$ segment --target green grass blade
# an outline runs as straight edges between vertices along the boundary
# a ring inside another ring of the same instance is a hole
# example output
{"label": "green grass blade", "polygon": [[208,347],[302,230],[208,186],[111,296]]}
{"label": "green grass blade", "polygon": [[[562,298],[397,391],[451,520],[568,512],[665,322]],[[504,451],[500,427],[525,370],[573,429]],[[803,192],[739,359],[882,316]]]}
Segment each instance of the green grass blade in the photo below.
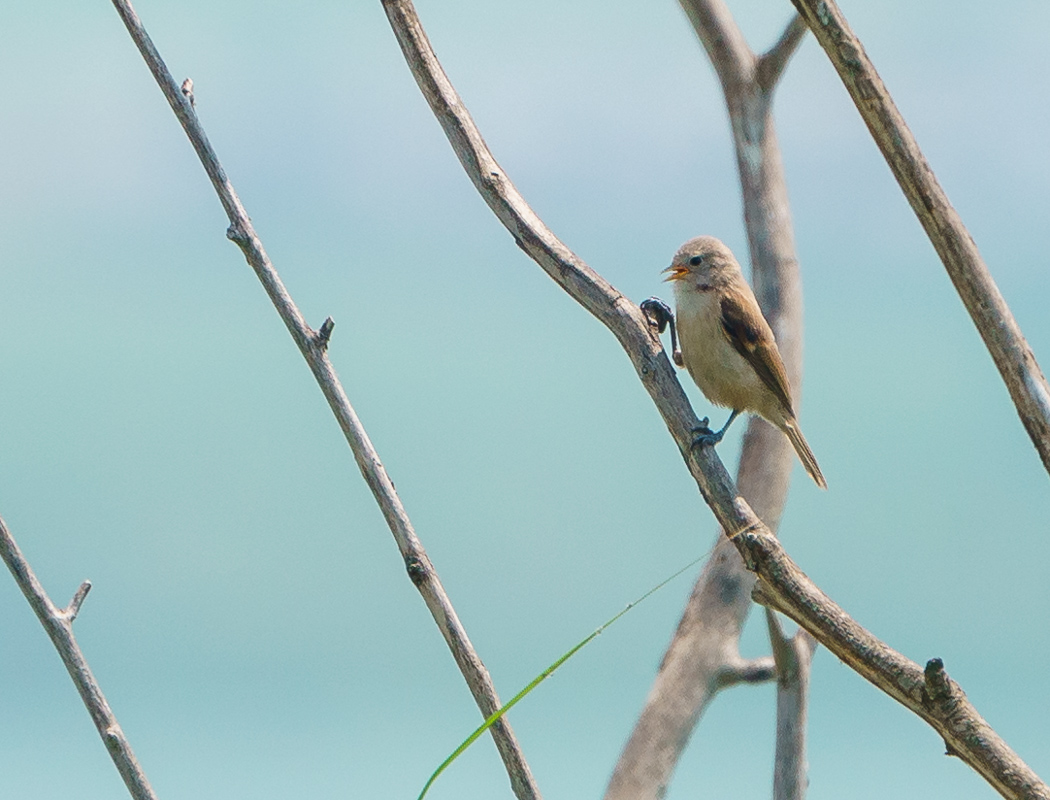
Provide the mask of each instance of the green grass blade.
{"label": "green grass blade", "polygon": [[593,632],[562,655],[504,705],[490,716],[442,762],[430,777],[416,800],[422,800],[438,777],[467,749],[496,722],[513,707],[568,660],[610,626],[635,607],[701,561],[706,556],[700,556],[689,563],[653,587],[597,628]]}

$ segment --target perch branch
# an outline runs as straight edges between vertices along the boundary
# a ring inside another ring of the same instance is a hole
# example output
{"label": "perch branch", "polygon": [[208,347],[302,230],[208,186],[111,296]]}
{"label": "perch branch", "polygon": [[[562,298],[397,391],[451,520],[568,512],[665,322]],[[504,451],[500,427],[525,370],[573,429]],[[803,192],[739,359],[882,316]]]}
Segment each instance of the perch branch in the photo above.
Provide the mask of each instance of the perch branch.
{"label": "perch branch", "polygon": [[852,669],[924,720],[942,736],[949,754],[956,755],[983,776],[1003,797],[1050,800],[1050,789],[1008,746],[978,713],[959,686],[947,676],[939,659],[930,660],[926,670],[886,645],[857,623],[820,590],[789,558],[778,541],[766,531],[757,528],[741,534],[738,539],[742,553],[759,576],[753,595],[755,600],[792,618]]}
{"label": "perch branch", "polygon": [[[760,82],[761,59],[756,61],[724,3],[713,0],[683,0],[682,4],[720,79],[732,128],[752,263],[752,283],[764,314],[775,334],[795,396],[799,398],[802,367],[802,294],[785,179],[772,119],[770,98],[780,74],[807,27],[795,16],[767,58],[779,65]],[[750,593],[754,580],[730,540],[720,536],[709,562],[701,572],[643,708],[610,779],[605,800],[655,799],[664,796],[674,769],[700,717],[717,692],[729,685],[720,679],[737,652],[741,629],[751,608]],[[784,436],[754,415],[744,436],[736,487],[761,519],[775,531],[785,504],[795,457]]]}
{"label": "perch branch", "polygon": [[1018,413],[1046,469],[1050,472],[1050,388],[1021,330],[982,259],[971,236],[937,180],[916,141],[863,48],[834,0],[792,0],[834,65],[874,139],[937,252],[1003,378]]}
{"label": "perch branch", "polygon": [[383,0],[384,8],[413,75],[475,187],[518,244],[542,268],[577,301],[607,326],[624,348],[664,420],[704,498],[751,571],[761,579],[762,597],[792,618],[854,670],[928,722],[943,737],[951,750],[985,777],[1006,798],[1050,798],[1050,789],[1020,760],[977,713],[958,686],[944,675],[937,694],[927,692],[924,670],[865,631],[803,574],[744,498],[738,495],[724,466],[712,448],[693,448],[691,431],[698,421],[656,336],[641,310],[575,255],[537,217],[492,156],[465,107],[438,62],[410,0]]}
{"label": "perch branch", "polygon": [[[502,706],[490,676],[467,635],[373,445],[349,401],[326,352],[333,324],[329,318],[317,333],[309,327],[281,281],[199,121],[188,93],[181,91],[128,1],[112,0],[130,34],[195,149],[231,222],[226,235],[241,248],[311,369],[351,449],[362,474],[381,509],[404,560],[408,575],[423,597],[482,713],[487,718]],[[541,796],[508,721],[503,717],[490,729],[508,773],[514,792],[520,800]]]}
{"label": "perch branch", "polygon": [[157,800],[151,786],[88,664],[74,636],[72,625],[91,586],[90,581],[83,582],[66,609],[59,609],[52,602],[22,553],[2,518],[0,518],[0,554],[59,654],[131,796],[137,800]]}

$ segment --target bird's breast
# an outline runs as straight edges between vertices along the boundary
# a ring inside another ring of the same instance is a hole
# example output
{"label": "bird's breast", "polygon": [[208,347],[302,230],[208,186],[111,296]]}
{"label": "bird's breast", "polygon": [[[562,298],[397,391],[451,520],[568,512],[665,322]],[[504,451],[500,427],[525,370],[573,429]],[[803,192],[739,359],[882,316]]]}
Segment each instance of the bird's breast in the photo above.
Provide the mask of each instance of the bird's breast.
{"label": "bird's breast", "polygon": [[684,364],[694,381],[709,400],[718,405],[738,410],[756,410],[756,399],[765,395],[768,391],[749,362],[733,347],[723,327],[720,297],[717,290],[701,291],[693,287],[675,287],[677,325]]}

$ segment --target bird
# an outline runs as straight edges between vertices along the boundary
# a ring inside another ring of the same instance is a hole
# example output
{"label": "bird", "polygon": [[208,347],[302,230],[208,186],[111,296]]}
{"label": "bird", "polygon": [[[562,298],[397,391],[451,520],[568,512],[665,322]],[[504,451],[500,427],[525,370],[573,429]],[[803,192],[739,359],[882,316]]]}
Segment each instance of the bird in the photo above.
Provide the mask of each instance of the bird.
{"label": "bird", "polygon": [[705,423],[694,432],[698,434],[694,445],[717,444],[736,417],[745,411],[758,415],[787,435],[805,469],[820,488],[827,489],[827,483],[798,423],[784,364],[771,329],[735,257],[728,247],[714,236],[701,236],[689,240],[679,248],[666,272],[674,291],[681,360],[695,383],[712,403],[731,409],[731,415],[721,430],[712,432]]}

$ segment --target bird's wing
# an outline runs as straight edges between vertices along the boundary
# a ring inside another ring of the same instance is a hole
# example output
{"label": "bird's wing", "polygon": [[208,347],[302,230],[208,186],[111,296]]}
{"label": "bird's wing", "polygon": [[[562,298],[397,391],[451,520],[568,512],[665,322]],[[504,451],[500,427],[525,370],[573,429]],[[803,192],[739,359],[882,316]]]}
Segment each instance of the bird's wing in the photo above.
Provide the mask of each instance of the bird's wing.
{"label": "bird's wing", "polygon": [[759,314],[757,305],[745,304],[736,293],[724,293],[720,303],[722,328],[735,350],[749,362],[763,382],[783,405],[785,410],[793,416],[793,409],[786,371],[768,326]]}

